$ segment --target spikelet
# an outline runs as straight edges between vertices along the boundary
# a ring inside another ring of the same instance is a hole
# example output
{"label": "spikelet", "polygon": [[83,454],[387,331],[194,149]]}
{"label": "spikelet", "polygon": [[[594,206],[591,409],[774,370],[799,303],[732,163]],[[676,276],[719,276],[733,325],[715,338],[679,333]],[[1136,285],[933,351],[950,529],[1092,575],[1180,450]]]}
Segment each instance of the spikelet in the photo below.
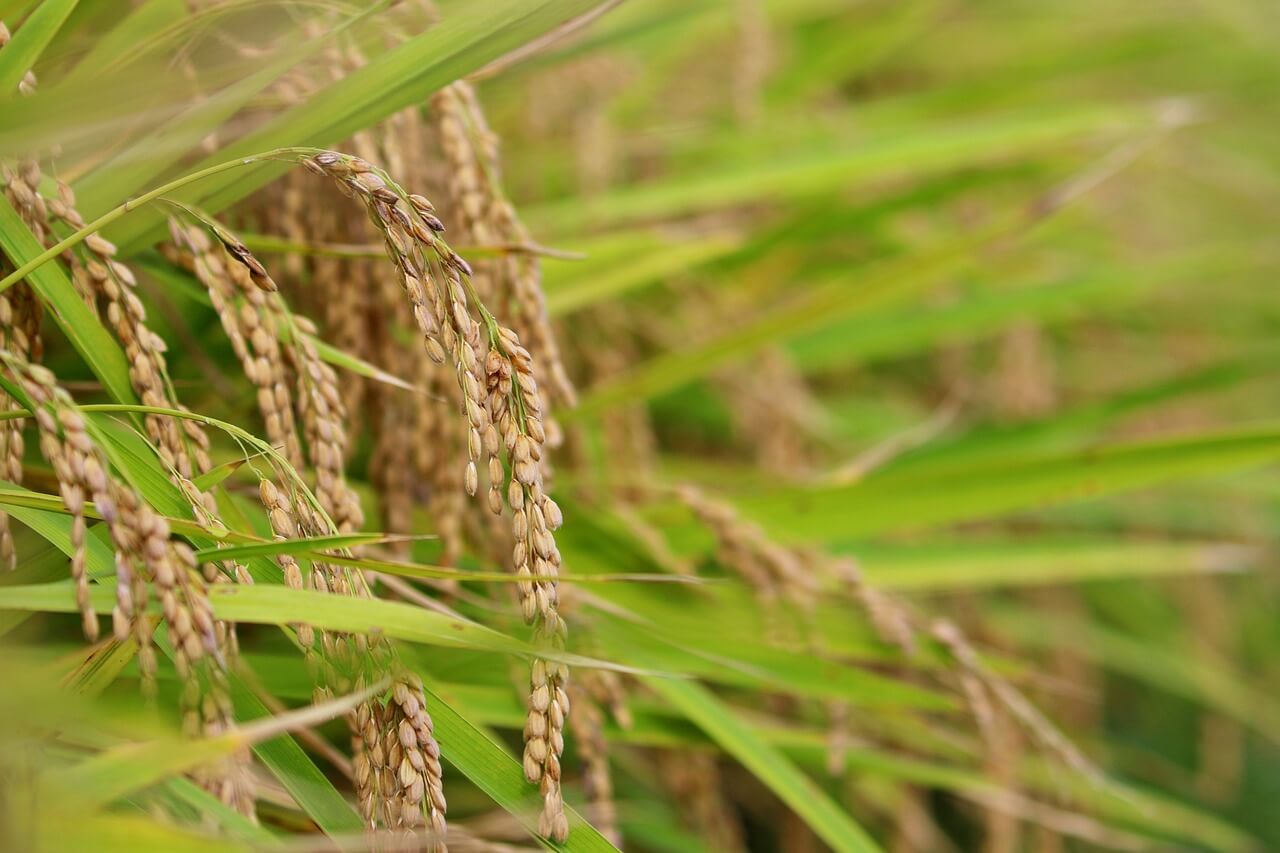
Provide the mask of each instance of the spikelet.
{"label": "spikelet", "polygon": [[419,438],[413,445],[411,453],[414,474],[427,488],[426,504],[433,518],[442,549],[440,561],[447,566],[456,563],[462,551],[467,503],[464,488],[464,471],[458,468],[456,461],[466,453],[466,442],[470,432],[470,425],[449,411],[450,403],[455,408],[461,405],[460,392],[447,367],[424,357],[419,363],[418,374],[421,393],[414,401],[414,421]]}
{"label": "spikelet", "polygon": [[[27,70],[21,79],[18,85],[18,92],[24,96],[28,96],[34,93],[37,83],[37,79],[33,71]],[[0,49],[3,49],[9,42],[12,36],[10,31],[3,21],[0,21]]]}
{"label": "spikelet", "polygon": [[861,605],[880,639],[887,644],[895,646],[908,658],[915,654],[917,646],[913,617],[903,604],[872,586],[866,583],[856,562],[850,558],[837,558],[830,562],[830,570],[836,581]]}
{"label": "spikelet", "polygon": [[[505,497],[511,509],[521,604],[525,619],[535,623],[538,639],[554,647],[563,647],[567,630],[556,610],[556,582],[561,558],[552,532],[563,523],[559,508],[544,492],[541,465],[546,436],[541,415],[542,407],[531,356],[511,329],[500,326],[484,306],[468,296],[471,267],[437,236],[444,229],[429,200],[406,192],[362,158],[325,151],[307,161],[308,168],[336,182],[350,196],[360,201],[383,237],[388,257],[397,269],[417,327],[431,360],[450,364],[461,392],[467,433],[468,462],[463,470],[463,488],[473,496],[480,490],[478,464],[483,455],[488,461],[490,510],[501,513],[506,469],[511,470]],[[524,765],[527,778],[540,783],[544,804],[539,830],[547,836],[562,841],[569,832],[561,795],[559,757],[563,749],[563,726],[568,713],[567,666],[535,658],[532,664]],[[485,320],[484,328],[472,317],[473,309]]]}
{"label": "spikelet", "polygon": [[[27,283],[20,282],[0,293],[0,347],[24,360],[39,361],[41,351],[39,304]],[[0,424],[0,477],[20,486],[23,480],[23,460],[25,449],[22,419],[9,419]],[[40,197],[18,175],[6,167],[0,167],[0,179],[4,180],[6,197],[20,212],[27,209],[22,202],[24,198],[31,204]],[[9,570],[16,568],[16,557],[8,513],[0,513],[0,565]],[[0,393],[4,412],[22,408],[6,394]],[[0,255],[0,273],[10,269],[6,259]],[[0,44],[8,34],[0,23]]]}
{"label": "spikelet", "polygon": [[[465,235],[475,244],[517,248],[492,261],[481,262],[477,269],[477,285],[483,298],[505,315],[513,329],[539,354],[537,378],[556,403],[572,406],[576,394],[562,362],[543,300],[538,257],[522,249],[531,245],[530,235],[502,191],[497,137],[488,126],[472,85],[460,80],[438,91],[431,100],[431,110],[446,161],[454,207],[453,214],[462,221]],[[558,443],[558,428],[550,436],[553,446]]]}
{"label": "spikelet", "polygon": [[[217,630],[204,582],[190,546],[171,539],[168,522],[152,510],[133,489],[111,475],[105,454],[90,437],[85,420],[51,372],[7,352],[0,353],[5,369],[29,399],[39,432],[41,451],[53,468],[64,504],[72,518],[72,573],[85,634],[91,641],[97,638],[99,624],[90,604],[85,549],[85,505],[90,499],[107,527],[115,554],[117,594],[112,616],[114,635],[120,642],[132,637],[138,642],[138,658],[144,693],[154,697],[156,658],[152,637],[153,624],[145,614],[146,601],[153,593],[159,600],[173,650],[174,666],[183,684],[184,729],[189,736],[229,731],[234,722]],[[252,814],[252,787],[242,755],[221,773],[208,776],[211,788],[246,814]]]}
{"label": "spikelet", "polygon": [[758,526],[742,521],[728,504],[713,500],[692,486],[682,486],[677,493],[679,498],[716,537],[718,558],[725,566],[737,570],[767,603],[780,596],[807,608],[815,604],[820,576],[812,561],[798,551],[783,547],[769,540]]}
{"label": "spikelet", "polygon": [[[98,234],[91,234],[76,251],[82,251],[73,268],[93,305],[100,298],[104,303],[108,325],[121,343],[128,361],[131,384],[143,405],[161,408],[180,408],[168,376],[164,341],[147,326],[145,309],[135,290],[137,278],[129,267],[115,259],[117,248]],[[147,432],[166,467],[183,481],[211,469],[208,453],[209,441],[198,423],[149,414],[144,419]],[[73,230],[80,230],[86,223],[76,208],[74,192],[65,183],[58,182],[57,196],[46,201],[51,221],[61,221]],[[200,499],[209,514],[217,513],[209,497]]]}
{"label": "spikelet", "polygon": [[[284,350],[297,376],[297,397],[300,419],[304,428],[310,461],[317,477],[316,494],[322,507],[334,521],[339,532],[353,532],[363,524],[363,515],[358,497],[345,479],[345,464],[348,442],[345,426],[346,414],[334,369],[320,358],[312,337],[316,330],[303,318],[296,318],[294,335]],[[274,295],[271,301],[279,315],[284,310],[279,297]]]}
{"label": "spikelet", "polygon": [[293,416],[292,397],[278,338],[264,316],[265,293],[254,285],[247,269],[228,254],[200,227],[183,225],[171,219],[170,228],[174,244],[183,253],[173,258],[189,268],[208,291],[215,310],[248,379],[257,389],[258,405],[264,420],[268,439],[296,469],[302,467],[302,451]]}

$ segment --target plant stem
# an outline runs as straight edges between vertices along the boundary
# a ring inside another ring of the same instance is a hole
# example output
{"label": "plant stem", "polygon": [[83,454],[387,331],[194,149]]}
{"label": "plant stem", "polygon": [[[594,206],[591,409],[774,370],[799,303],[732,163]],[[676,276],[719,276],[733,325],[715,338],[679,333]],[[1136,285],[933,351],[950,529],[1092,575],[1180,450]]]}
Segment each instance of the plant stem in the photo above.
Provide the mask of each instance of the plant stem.
{"label": "plant stem", "polygon": [[87,237],[125,215],[167,194],[204,178],[239,167],[269,160],[295,160],[319,153],[321,149],[305,147],[286,147],[228,161],[196,171],[178,178],[135,198],[127,200],[20,266],[12,273],[0,280],[0,292],[6,290],[43,264],[82,242]]}

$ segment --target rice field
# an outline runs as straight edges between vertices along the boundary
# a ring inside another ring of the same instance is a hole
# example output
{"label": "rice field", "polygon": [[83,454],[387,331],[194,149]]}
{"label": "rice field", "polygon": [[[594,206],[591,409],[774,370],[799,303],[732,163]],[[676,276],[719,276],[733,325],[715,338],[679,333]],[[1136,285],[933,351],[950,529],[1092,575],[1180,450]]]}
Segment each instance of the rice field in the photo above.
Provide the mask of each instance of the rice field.
{"label": "rice field", "polygon": [[1276,617],[1280,398],[1274,390],[1280,117],[1280,12],[1259,0],[1049,4],[1020,0],[372,0],[0,0],[0,850],[29,851],[837,851],[1264,851],[1280,847],[1280,634]]}

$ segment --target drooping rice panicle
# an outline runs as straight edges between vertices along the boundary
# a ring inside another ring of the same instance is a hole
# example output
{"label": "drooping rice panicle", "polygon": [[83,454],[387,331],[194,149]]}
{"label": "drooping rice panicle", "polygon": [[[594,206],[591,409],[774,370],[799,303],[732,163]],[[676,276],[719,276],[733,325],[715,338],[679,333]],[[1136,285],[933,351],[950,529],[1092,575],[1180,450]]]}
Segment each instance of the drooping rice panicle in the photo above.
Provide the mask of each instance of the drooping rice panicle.
{"label": "drooping rice panicle", "polygon": [[[76,250],[83,253],[77,264],[87,285],[86,293],[104,302],[106,320],[123,347],[130,366],[130,382],[143,405],[160,408],[182,408],[174,395],[164,353],[167,347],[163,339],[147,326],[145,307],[136,292],[137,281],[132,269],[116,259],[117,248],[95,232]],[[144,421],[148,434],[167,468],[185,482],[213,467],[208,454],[209,440],[197,421],[147,414]],[[75,194],[67,184],[58,181],[57,195],[45,202],[51,218],[76,231],[86,224],[76,207]],[[217,514],[211,497],[201,499],[208,513]]]}
{"label": "drooping rice panicle", "polygon": [[[0,347],[23,359],[39,362],[41,353],[39,304],[25,281],[0,293]],[[24,222],[39,239],[45,224],[38,188],[40,175],[38,164],[28,161],[15,169],[6,164],[0,164],[0,178],[3,182],[6,199],[18,211]],[[0,476],[16,485],[21,485],[24,473],[23,466],[25,447],[23,435],[24,423],[22,419],[10,419],[0,424]],[[8,570],[16,569],[17,559],[8,512],[0,512],[0,566]],[[30,95],[35,91],[36,81],[34,73],[28,68],[19,84],[19,94]],[[21,407],[6,394],[0,393],[0,411],[11,412]],[[0,50],[7,46],[13,36],[4,22],[0,20]],[[11,269],[8,259],[0,252],[0,275],[7,274]]]}
{"label": "drooping rice panicle", "polygon": [[966,636],[956,624],[947,619],[933,620],[929,632],[948,652],[958,667],[958,676],[972,707],[977,708],[972,701],[974,697],[989,693],[1009,715],[1025,728],[1028,733],[1066,765],[1096,785],[1107,785],[1106,779],[1098,768],[1038,709],[1015,687],[986,666]]}
{"label": "drooping rice panicle", "polygon": [[177,258],[190,266],[199,281],[208,291],[215,310],[249,381],[257,388],[258,407],[263,417],[268,440],[281,451],[289,462],[296,467],[302,466],[302,450],[294,419],[292,398],[278,336],[275,329],[268,327],[269,316],[264,310],[265,292],[254,283],[252,275],[246,265],[233,259],[204,229],[196,225],[181,225],[172,220],[170,232],[176,247],[187,254]]}
{"label": "drooping rice panicle", "polygon": [[196,275],[206,287],[247,376],[258,388],[258,403],[272,441],[283,447],[287,460],[300,468],[303,454],[297,428],[300,423],[305,439],[307,457],[316,476],[315,492],[323,509],[343,533],[358,529],[364,521],[359,499],[346,480],[347,437],[345,411],[335,370],[321,359],[312,338],[316,330],[306,319],[289,314],[265,268],[224,229],[214,230],[214,239],[199,225],[182,226],[175,221],[170,228],[176,245],[188,254]]}
{"label": "drooping rice panicle", "polygon": [[[406,843],[423,843],[431,850],[444,852],[446,831],[442,771],[421,681],[412,673],[401,672],[393,649],[382,637],[318,632],[305,623],[294,626],[316,684],[316,700],[359,689],[380,673],[391,671],[396,677],[389,693],[362,703],[348,717],[353,749],[353,776],[358,807],[370,830],[381,827],[404,835]],[[260,480],[260,497],[278,540],[336,532],[331,521],[301,496],[292,502],[272,481]],[[362,597],[371,595],[360,571],[315,560],[311,566],[310,587],[321,592]],[[306,583],[296,558],[283,553],[276,558],[288,587],[301,590]]]}
{"label": "drooping rice panicle", "polygon": [[[562,522],[560,510],[543,489],[540,461],[546,436],[541,417],[541,400],[533,373],[533,360],[512,330],[501,326],[467,289],[472,267],[437,236],[444,228],[426,197],[411,195],[363,159],[334,152],[323,152],[306,161],[310,169],[331,179],[364,205],[372,223],[382,233],[388,257],[395,265],[425,347],[433,361],[451,364],[461,390],[468,435],[463,487],[472,496],[479,490],[478,462],[484,454],[488,461],[490,483],[488,503],[495,515],[503,510],[504,460],[511,473],[506,492],[516,544],[513,557],[525,619],[534,623],[540,641],[561,649],[567,630],[556,609],[556,582],[561,558],[552,533]],[[544,803],[539,832],[561,841],[569,832],[560,787],[560,755],[563,750],[563,726],[569,710],[566,666],[537,658],[532,662],[524,764],[527,779],[540,783]],[[472,315],[472,309],[481,315],[483,326]]]}
{"label": "drooping rice panicle", "polygon": [[[182,686],[183,729],[189,737],[231,730],[235,724],[226,676],[226,665],[204,579],[189,545],[171,538],[169,523],[140,498],[134,489],[112,475],[106,455],[91,436],[86,420],[49,370],[6,351],[0,353],[6,372],[30,400],[43,454],[52,466],[64,504],[72,517],[72,573],[85,634],[92,641],[98,634],[98,622],[90,602],[86,558],[86,502],[91,501],[108,530],[115,555],[116,603],[112,612],[113,634],[118,641],[135,640],[143,689],[149,697],[155,695],[156,661],[152,619],[145,614],[148,597],[156,595],[172,648],[173,662]],[[252,784],[245,751],[216,769],[202,771],[202,781],[228,803],[248,815],[253,815]]]}
{"label": "drooping rice panicle", "polygon": [[820,578],[819,570],[799,552],[778,545],[767,538],[759,527],[742,520],[728,504],[713,500],[696,488],[685,486],[678,491],[679,498],[716,537],[718,559],[727,567],[739,572],[767,603],[780,596],[804,607],[811,607],[816,599]]}
{"label": "drooping rice panicle", "polygon": [[[453,214],[461,219],[466,236],[475,244],[524,247],[532,244],[531,237],[502,190],[498,138],[489,128],[472,84],[460,80],[438,91],[430,103],[446,162],[454,205]],[[571,406],[577,396],[562,362],[542,294],[540,264],[536,254],[516,250],[477,264],[477,285],[483,298],[506,317],[509,324],[539,356],[536,377],[555,403]],[[558,428],[549,434],[553,445],[558,443]]]}

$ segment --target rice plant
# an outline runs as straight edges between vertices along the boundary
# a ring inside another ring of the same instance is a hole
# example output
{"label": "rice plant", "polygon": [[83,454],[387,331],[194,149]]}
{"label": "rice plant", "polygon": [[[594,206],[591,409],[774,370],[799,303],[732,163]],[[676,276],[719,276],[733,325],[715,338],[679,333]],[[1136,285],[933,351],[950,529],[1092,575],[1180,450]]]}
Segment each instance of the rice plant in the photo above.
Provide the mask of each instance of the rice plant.
{"label": "rice plant", "polygon": [[1253,0],[1166,4],[786,0],[379,0],[0,0],[0,850],[951,851],[1181,850],[1260,851],[1280,846],[1274,538],[1280,432],[1270,381],[1280,177],[1269,104],[1280,91],[1280,17]]}

